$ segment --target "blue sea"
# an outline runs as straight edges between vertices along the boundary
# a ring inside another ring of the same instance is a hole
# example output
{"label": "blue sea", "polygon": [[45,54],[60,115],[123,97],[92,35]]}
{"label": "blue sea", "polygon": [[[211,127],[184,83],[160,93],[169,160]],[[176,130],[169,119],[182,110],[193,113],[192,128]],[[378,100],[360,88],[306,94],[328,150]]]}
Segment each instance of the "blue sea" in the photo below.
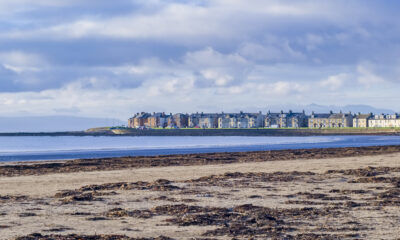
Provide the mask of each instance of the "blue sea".
{"label": "blue sea", "polygon": [[104,136],[98,137],[84,136],[86,137],[64,136],[53,137],[43,136],[41,137],[34,136],[30,137],[0,137],[0,162],[15,161],[65,160],[66,159],[89,158],[117,157],[124,156],[144,156],[174,154],[196,153],[231,152],[294,149],[319,148],[350,147],[369,146],[400,145],[400,136],[318,136],[296,137],[247,137],[241,136],[207,137],[192,137],[188,136],[178,137],[173,137],[169,136],[163,137],[110,137]]}

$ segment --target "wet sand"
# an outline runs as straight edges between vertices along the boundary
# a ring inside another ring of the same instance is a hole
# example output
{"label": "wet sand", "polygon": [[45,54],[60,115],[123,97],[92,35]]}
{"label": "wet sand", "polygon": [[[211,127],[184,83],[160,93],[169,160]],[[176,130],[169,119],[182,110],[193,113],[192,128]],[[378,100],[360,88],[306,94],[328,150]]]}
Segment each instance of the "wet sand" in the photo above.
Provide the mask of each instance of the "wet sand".
{"label": "wet sand", "polygon": [[[116,159],[116,166],[112,165],[113,159],[68,161],[53,163],[10,163],[0,165],[0,239],[170,239],[247,239],[251,237],[264,239],[399,239],[400,233],[400,147],[378,147],[374,148],[352,148],[329,150],[274,151],[251,153],[206,154]],[[55,169],[50,171],[50,164],[56,164]]]}

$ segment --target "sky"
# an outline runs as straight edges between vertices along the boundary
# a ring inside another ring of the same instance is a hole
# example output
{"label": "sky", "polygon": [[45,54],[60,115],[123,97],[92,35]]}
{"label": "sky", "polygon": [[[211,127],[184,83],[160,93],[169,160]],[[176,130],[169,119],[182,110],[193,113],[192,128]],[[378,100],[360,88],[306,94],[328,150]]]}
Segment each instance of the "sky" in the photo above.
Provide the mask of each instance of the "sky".
{"label": "sky", "polygon": [[190,112],[202,111],[209,112],[248,110],[258,109],[264,111],[270,106],[303,105],[311,104],[334,105],[363,104],[400,111],[400,15],[400,2],[393,0],[297,0],[185,0],[67,0],[0,0],[0,116],[63,115],[94,117],[108,117],[124,119],[139,111]]}

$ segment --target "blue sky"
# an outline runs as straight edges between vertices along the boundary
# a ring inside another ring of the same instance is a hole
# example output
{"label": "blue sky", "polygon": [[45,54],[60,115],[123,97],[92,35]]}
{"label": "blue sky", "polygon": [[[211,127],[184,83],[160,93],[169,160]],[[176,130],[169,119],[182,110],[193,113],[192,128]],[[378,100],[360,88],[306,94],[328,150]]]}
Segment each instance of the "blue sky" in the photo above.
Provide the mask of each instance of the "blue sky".
{"label": "blue sky", "polygon": [[123,0],[119,1],[99,0],[1,0],[0,5],[0,114],[4,116],[37,115],[66,115],[128,118],[133,112],[144,111],[185,112],[208,111],[266,110],[271,105],[305,105],[313,103],[328,105],[366,104],[382,108],[400,109],[400,57],[400,20],[398,15],[400,3],[394,0],[358,1],[334,0],[330,1],[310,0],[298,1],[250,0],[246,1],[232,0],[175,1],[171,0]]}

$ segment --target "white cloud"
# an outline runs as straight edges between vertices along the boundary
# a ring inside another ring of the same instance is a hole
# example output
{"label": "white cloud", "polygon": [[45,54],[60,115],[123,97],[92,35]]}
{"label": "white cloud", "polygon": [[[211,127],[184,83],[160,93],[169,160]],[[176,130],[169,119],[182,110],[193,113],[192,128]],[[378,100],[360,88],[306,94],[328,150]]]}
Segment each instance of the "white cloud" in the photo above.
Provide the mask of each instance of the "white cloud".
{"label": "white cloud", "polygon": [[[224,87],[236,85],[246,80],[248,75],[254,67],[252,62],[235,53],[231,54],[223,54],[209,47],[203,49],[186,53],[181,59],[173,61],[163,61],[154,58],[142,60],[137,65],[128,65],[117,67],[110,67],[100,68],[118,75],[122,75],[127,74],[141,79],[146,84],[156,84],[161,86],[160,82],[176,79],[194,84],[198,87],[202,88],[215,87]],[[160,92],[157,87],[152,87],[153,94]],[[180,85],[188,85],[186,84],[180,83]],[[170,85],[167,89],[171,89]]]}
{"label": "white cloud", "polygon": [[330,76],[326,79],[319,82],[319,84],[321,87],[325,87],[333,91],[335,91],[341,88],[343,88],[342,87],[347,79],[348,79],[348,75],[343,73],[341,74]]}
{"label": "white cloud", "polygon": [[274,83],[271,85],[272,89],[272,93],[282,96],[289,96],[293,94],[299,94],[304,92],[308,89],[307,88],[304,84],[300,84],[295,82],[288,82],[281,81]]}
{"label": "white cloud", "polygon": [[368,63],[362,63],[357,66],[357,71],[359,75],[358,78],[358,82],[363,85],[367,87],[371,87],[371,86],[385,82],[383,78],[377,75],[373,72],[373,65],[372,65]]}
{"label": "white cloud", "polygon": [[253,60],[279,61],[293,61],[302,60],[306,57],[300,52],[293,49],[290,45],[288,41],[284,41],[275,38],[271,38],[264,44],[246,42],[239,48],[238,52],[243,56],[249,58]]}
{"label": "white cloud", "polygon": [[44,67],[46,65],[46,61],[40,55],[18,51],[13,51],[9,52],[0,52],[0,64],[4,66],[5,68],[17,73],[20,73],[32,71],[35,72],[40,71],[40,68]]}
{"label": "white cloud", "polygon": [[144,38],[175,39],[185,37],[198,37],[222,34],[229,31],[224,26],[218,14],[210,14],[209,10],[203,7],[181,4],[170,4],[156,13],[144,14],[134,14],[103,19],[96,17],[89,17],[78,19],[74,21],[31,30],[22,31],[20,30],[3,33],[3,37],[16,38],[41,38],[43,37],[57,39],[71,38],[96,37],[101,36],[111,38]]}
{"label": "white cloud", "polygon": [[207,70],[202,70],[201,73],[205,79],[213,81],[215,85],[220,87],[223,86],[227,85],[234,80],[233,76],[226,74],[221,73],[217,71],[210,69],[205,69]]}

